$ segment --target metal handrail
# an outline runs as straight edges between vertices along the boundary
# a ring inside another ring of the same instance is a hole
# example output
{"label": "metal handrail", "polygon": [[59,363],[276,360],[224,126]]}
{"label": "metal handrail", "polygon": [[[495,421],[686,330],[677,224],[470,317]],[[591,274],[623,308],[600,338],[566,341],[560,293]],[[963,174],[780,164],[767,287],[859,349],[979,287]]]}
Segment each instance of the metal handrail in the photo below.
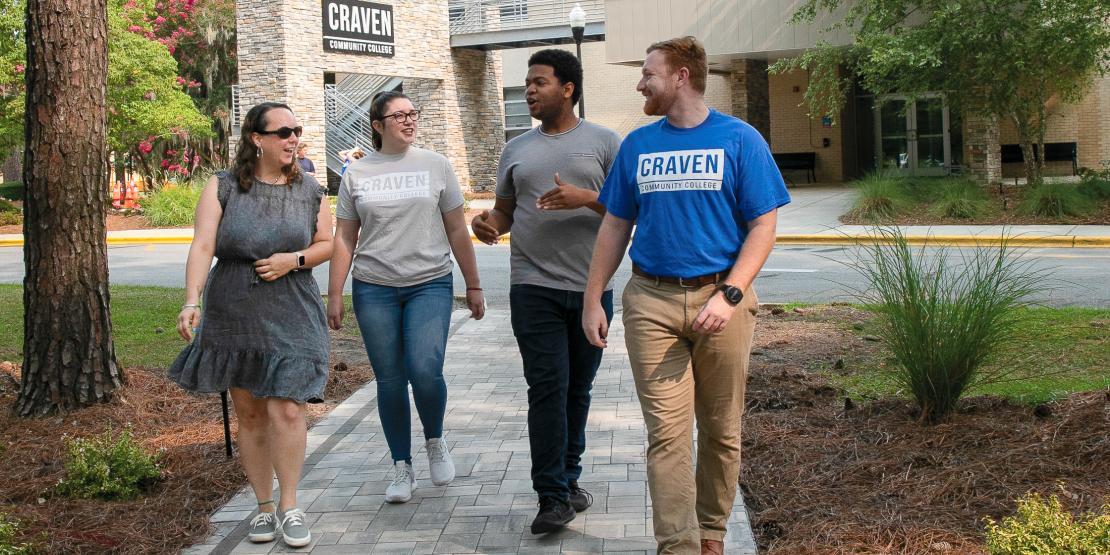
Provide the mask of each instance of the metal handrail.
{"label": "metal handrail", "polygon": [[605,4],[604,0],[449,0],[449,14],[450,34],[456,35],[506,30],[561,26],[568,25],[568,14],[576,3],[581,5],[587,16],[586,23],[605,23]]}

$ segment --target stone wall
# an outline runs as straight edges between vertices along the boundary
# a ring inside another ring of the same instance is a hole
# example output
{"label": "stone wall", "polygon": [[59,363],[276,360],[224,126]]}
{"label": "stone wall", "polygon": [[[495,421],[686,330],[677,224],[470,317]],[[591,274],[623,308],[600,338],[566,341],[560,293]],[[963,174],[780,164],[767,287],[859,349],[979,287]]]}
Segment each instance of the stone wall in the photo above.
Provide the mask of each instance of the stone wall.
{"label": "stone wall", "polygon": [[966,119],[965,130],[965,141],[966,147],[965,160],[969,172],[977,181],[988,184],[992,184],[1002,181],[1002,169],[1000,147],[1000,127],[997,119],[979,115],[969,114]]}
{"label": "stone wall", "polygon": [[771,129],[769,95],[769,86],[766,60],[739,59],[731,61],[732,114],[753,126],[769,141],[771,136]]}
{"label": "stone wall", "polygon": [[[367,56],[323,51],[321,0],[238,0],[237,17],[240,99],[244,111],[261,101],[274,100],[289,103],[306,131],[302,139],[309,147],[309,157],[321,165],[325,164],[324,72],[330,72],[396,76],[404,79],[404,91],[412,96],[424,113],[420,121],[419,145],[439,151],[450,159],[462,184],[481,182],[487,178],[471,176],[462,114],[473,109],[468,105],[462,107],[456,81],[457,71],[451,49],[446,0],[377,0],[393,6],[395,55],[391,57]],[[503,127],[503,118],[498,118],[490,125]],[[500,94],[500,85],[494,85],[495,94]],[[478,93],[479,97],[491,95],[488,91]],[[466,103],[473,94],[467,91]],[[487,63],[487,70],[497,66]]]}
{"label": "stone wall", "polygon": [[465,146],[471,181],[468,185],[473,190],[482,191],[493,190],[496,184],[496,170],[504,143],[504,100],[501,73],[501,55],[496,51],[487,52],[459,49],[453,53],[453,71],[456,79],[459,109],[461,115],[463,133],[461,139]]}

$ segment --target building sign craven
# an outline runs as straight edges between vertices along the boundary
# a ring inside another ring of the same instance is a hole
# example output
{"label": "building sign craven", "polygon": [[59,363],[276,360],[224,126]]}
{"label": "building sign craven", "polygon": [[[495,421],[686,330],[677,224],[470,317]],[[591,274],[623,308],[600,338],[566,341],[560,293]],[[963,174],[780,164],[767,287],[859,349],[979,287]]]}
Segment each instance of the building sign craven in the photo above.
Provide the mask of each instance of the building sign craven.
{"label": "building sign craven", "polygon": [[322,0],[323,46],[325,51],[388,57],[394,56],[393,6],[356,0]]}

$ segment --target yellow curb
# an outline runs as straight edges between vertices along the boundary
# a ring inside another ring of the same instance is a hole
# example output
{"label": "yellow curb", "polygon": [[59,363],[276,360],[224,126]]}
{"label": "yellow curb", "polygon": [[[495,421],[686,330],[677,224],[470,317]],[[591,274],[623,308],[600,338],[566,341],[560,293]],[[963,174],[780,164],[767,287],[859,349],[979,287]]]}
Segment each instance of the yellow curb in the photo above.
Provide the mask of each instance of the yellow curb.
{"label": "yellow curb", "polygon": [[[1092,248],[1110,248],[1110,237],[1081,237],[1066,235],[1062,236],[1029,237],[1019,236],[1007,238],[1007,244],[1016,247]],[[776,244],[819,245],[823,244],[834,245],[855,245],[861,243],[871,243],[875,241],[889,244],[890,240],[878,235],[797,235],[779,235],[776,240]],[[1000,243],[1002,236],[987,236],[955,235],[953,236],[909,236],[905,237],[908,244],[918,246],[922,245],[941,246],[983,246]]]}

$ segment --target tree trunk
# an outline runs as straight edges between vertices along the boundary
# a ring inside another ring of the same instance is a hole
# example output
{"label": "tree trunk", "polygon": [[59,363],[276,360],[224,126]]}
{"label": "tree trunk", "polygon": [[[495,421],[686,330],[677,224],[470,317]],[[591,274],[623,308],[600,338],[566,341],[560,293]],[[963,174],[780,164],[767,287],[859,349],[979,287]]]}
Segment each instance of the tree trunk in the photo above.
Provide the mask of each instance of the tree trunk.
{"label": "tree trunk", "polygon": [[1034,148],[1035,134],[1031,128],[1032,124],[1027,114],[1014,113],[1011,116],[1016,128],[1024,161],[1023,163],[1027,180],[1027,185],[1031,186],[1039,183],[1041,177],[1040,172],[1040,165],[1035,154]]}
{"label": "tree trunk", "polygon": [[108,203],[106,130],[107,17],[105,0],[28,0],[26,16],[27,42],[24,178],[28,194],[25,202],[24,357],[21,386],[15,409],[21,416],[38,416],[67,411],[110,400],[124,379],[114,353],[108,283],[105,218]]}

